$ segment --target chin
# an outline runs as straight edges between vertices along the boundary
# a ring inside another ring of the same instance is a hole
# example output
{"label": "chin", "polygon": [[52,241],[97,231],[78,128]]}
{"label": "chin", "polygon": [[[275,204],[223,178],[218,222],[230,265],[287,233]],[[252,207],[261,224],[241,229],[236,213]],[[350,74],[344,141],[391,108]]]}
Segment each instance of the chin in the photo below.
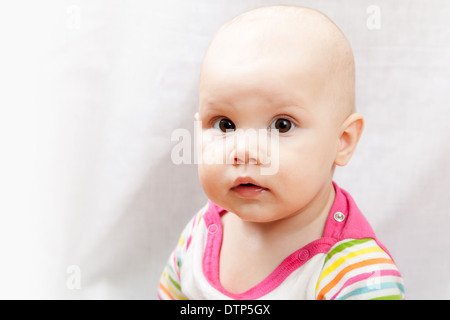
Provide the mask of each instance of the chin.
{"label": "chin", "polygon": [[237,216],[242,220],[248,222],[263,223],[272,222],[281,219],[279,215],[275,214],[276,211],[269,208],[265,204],[257,203],[250,203],[242,204],[231,206],[229,211],[233,213]]}

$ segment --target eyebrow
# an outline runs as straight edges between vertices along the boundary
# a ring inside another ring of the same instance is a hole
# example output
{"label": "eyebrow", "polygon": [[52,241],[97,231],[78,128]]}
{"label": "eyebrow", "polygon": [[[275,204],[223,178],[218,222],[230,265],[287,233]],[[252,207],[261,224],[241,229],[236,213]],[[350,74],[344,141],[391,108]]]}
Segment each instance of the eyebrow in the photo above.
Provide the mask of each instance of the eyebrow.
{"label": "eyebrow", "polygon": [[300,105],[296,104],[284,104],[278,108],[283,109],[294,109],[299,110],[303,112],[308,112],[308,110],[304,107]]}
{"label": "eyebrow", "polygon": [[[230,103],[208,103],[205,107],[204,111],[201,113],[201,117],[203,114],[203,118],[207,118],[220,115],[227,115],[227,114],[231,116],[235,113],[239,112],[239,107]],[[283,114],[290,115],[296,118],[295,112],[300,112],[302,116],[308,113],[308,110],[302,106],[297,104],[290,104],[278,103],[276,108],[273,109],[276,111],[272,112],[272,116],[281,115]]]}
{"label": "eyebrow", "polygon": [[230,108],[235,108],[231,105],[225,104],[221,103],[221,104],[209,102],[203,104],[201,104],[199,109],[203,109],[203,113],[206,115],[210,114],[214,114],[223,113],[223,111],[225,111]]}

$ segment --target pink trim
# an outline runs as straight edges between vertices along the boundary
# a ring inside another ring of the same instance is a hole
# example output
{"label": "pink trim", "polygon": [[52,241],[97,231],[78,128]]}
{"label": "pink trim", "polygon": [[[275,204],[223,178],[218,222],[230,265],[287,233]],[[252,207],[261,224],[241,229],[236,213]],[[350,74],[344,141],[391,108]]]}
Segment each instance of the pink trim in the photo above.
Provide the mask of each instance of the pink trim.
{"label": "pink trim", "polygon": [[[308,261],[317,254],[328,252],[332,246],[341,240],[351,238],[355,239],[368,238],[375,238],[374,233],[367,221],[362,215],[351,197],[347,192],[341,189],[333,182],[336,193],[335,199],[326,222],[323,237],[310,243],[296,251],[289,256],[269,275],[262,282],[243,293],[237,295],[227,291],[220,283],[219,270],[219,262],[223,231],[220,216],[225,210],[219,207],[209,200],[209,207],[203,218],[205,222],[207,230],[212,230],[208,234],[207,241],[203,258],[203,271],[206,278],[212,286],[225,295],[233,299],[246,299],[250,300],[260,298],[273,290],[281,284],[290,274]],[[345,216],[345,220],[341,222],[336,221],[333,216],[336,211],[342,212]]]}
{"label": "pink trim", "polygon": [[[361,213],[350,194],[337,186],[337,185],[334,181],[333,183],[336,193],[335,200],[331,208],[326,224],[323,237],[330,237],[339,241],[347,239],[375,238],[375,235],[370,225]],[[334,219],[334,213],[341,212],[345,215],[345,219],[343,222],[339,222]]]}

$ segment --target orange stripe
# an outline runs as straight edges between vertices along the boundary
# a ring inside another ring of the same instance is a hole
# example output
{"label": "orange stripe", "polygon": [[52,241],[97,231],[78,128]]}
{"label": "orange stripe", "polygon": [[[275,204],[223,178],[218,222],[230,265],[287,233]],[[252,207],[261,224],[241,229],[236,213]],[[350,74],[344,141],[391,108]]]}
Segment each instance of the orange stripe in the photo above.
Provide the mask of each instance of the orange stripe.
{"label": "orange stripe", "polygon": [[323,297],[345,276],[346,272],[347,273],[354,269],[369,265],[380,263],[385,263],[394,264],[391,259],[381,258],[378,258],[374,259],[370,259],[359,262],[346,267],[329,283],[321,290],[317,298],[317,300],[323,300]]}
{"label": "orange stripe", "polygon": [[175,300],[168,290],[163,286],[161,282],[159,283],[159,287],[171,300]]}

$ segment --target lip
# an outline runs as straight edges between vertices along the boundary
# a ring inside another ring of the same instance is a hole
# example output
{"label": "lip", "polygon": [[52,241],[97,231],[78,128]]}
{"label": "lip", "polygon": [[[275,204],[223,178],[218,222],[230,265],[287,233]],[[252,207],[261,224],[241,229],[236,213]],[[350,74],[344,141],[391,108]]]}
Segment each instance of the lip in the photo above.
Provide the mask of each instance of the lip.
{"label": "lip", "polygon": [[235,180],[231,189],[234,192],[239,196],[243,198],[254,198],[260,195],[269,190],[269,189],[266,188],[262,186],[256,181],[253,179],[249,177],[240,177]]}

